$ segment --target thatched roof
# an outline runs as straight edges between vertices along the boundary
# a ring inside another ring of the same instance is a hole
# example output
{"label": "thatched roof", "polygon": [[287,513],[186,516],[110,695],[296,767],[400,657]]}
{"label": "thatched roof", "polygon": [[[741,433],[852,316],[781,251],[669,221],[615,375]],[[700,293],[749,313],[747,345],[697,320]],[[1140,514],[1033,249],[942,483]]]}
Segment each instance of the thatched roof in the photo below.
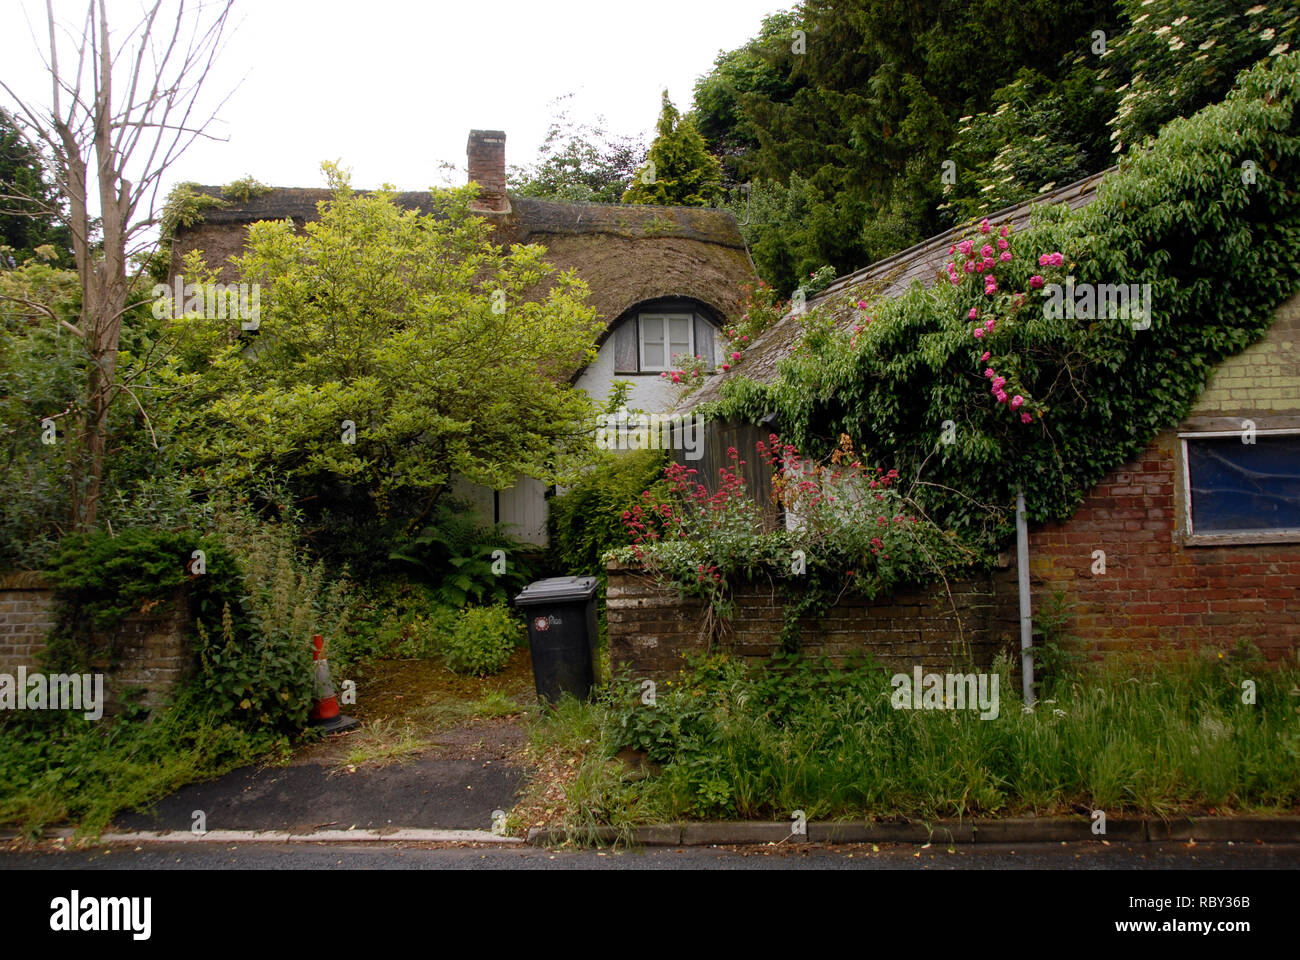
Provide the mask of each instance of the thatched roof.
{"label": "thatched roof", "polygon": [[[720,319],[735,318],[744,306],[739,285],[756,280],[754,269],[734,218],[729,211],[713,208],[566,203],[509,195],[510,211],[503,215],[483,214],[495,224],[498,243],[507,244],[540,244],[547,248],[546,260],[562,271],[571,268],[590,285],[589,303],[609,326],[626,310],[646,300],[669,297],[694,299],[714,310]],[[202,249],[209,264],[228,270],[228,258],[242,251],[246,227],[254,221],[292,218],[298,225],[317,218],[317,204],[332,198],[329,189],[275,188],[242,202],[224,196],[220,187],[204,186],[197,190],[223,199],[223,205],[205,210],[201,222],[177,230],[172,269],[187,250]],[[402,207],[430,211],[429,193],[406,192],[395,195]]]}
{"label": "thatched roof", "polygon": [[[943,277],[951,246],[969,232],[969,225],[960,225],[860,270],[836,279],[830,286],[806,303],[808,309],[846,301],[886,299],[902,295],[915,281],[929,287]],[[678,406],[678,412],[685,412],[705,402],[716,399],[721,385],[728,377],[739,376],[766,384],[776,379],[778,362],[794,351],[800,340],[802,326],[798,315],[788,314],[756,338],[744,353],[743,361],[727,372],[720,372],[684,398]],[[1025,202],[988,215],[988,220],[997,225],[1006,224],[1017,230],[1027,226],[1035,207],[1065,203],[1073,209],[1086,205],[1093,199],[1100,181],[1110,171],[1103,171]],[[858,321],[858,310],[843,310],[834,319],[846,330]]]}

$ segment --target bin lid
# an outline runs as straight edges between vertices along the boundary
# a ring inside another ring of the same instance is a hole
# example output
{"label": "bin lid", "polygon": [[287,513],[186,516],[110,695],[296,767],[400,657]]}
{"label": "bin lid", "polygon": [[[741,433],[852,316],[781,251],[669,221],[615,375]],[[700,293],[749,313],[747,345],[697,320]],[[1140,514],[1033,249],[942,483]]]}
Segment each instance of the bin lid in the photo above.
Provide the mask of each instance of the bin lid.
{"label": "bin lid", "polygon": [[524,606],[573,601],[586,601],[594,595],[598,584],[598,578],[591,576],[566,576],[535,581],[524,588],[514,599],[516,605]]}

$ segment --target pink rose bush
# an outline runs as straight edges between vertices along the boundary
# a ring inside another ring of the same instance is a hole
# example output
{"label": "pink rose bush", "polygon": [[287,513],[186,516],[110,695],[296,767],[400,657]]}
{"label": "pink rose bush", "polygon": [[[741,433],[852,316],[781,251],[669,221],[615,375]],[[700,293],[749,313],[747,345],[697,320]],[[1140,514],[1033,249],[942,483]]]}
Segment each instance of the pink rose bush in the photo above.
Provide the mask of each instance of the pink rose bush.
{"label": "pink rose bush", "polygon": [[[1015,382],[1014,371],[999,373],[999,362],[994,358],[998,351],[989,341],[1004,342],[1003,334],[1009,336],[1014,329],[1016,314],[1031,300],[1024,291],[1002,291],[997,273],[998,268],[1014,261],[1013,240],[1008,224],[994,228],[987,218],[977,225],[980,235],[996,234],[994,241],[976,246],[978,240],[964,239],[950,246],[949,253],[953,258],[945,265],[944,271],[950,284],[959,289],[971,275],[979,276],[982,282],[982,296],[978,305],[969,306],[966,315],[968,321],[982,321],[971,328],[971,337],[983,346],[989,346],[979,354],[978,362],[984,366],[983,375],[990,384],[990,394],[996,404],[1003,405],[1018,418],[1019,424],[1029,424],[1042,414],[1022,385]],[[1065,257],[1059,250],[1038,255],[1037,262],[1043,268],[1064,267]],[[1047,281],[1043,274],[1034,274],[1028,280],[1029,291],[1040,290]],[[970,293],[976,295],[977,288]]]}

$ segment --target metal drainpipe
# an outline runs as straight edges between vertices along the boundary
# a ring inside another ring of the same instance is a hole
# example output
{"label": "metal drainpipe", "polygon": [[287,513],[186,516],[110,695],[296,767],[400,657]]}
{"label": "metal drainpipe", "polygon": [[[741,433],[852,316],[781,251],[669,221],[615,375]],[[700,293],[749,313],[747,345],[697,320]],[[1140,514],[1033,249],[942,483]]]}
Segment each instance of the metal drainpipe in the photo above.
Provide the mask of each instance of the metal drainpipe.
{"label": "metal drainpipe", "polygon": [[1016,502],[1017,558],[1021,631],[1022,696],[1026,707],[1032,708],[1035,702],[1033,690],[1034,677],[1032,655],[1032,620],[1027,522],[1023,489],[1018,487]]}

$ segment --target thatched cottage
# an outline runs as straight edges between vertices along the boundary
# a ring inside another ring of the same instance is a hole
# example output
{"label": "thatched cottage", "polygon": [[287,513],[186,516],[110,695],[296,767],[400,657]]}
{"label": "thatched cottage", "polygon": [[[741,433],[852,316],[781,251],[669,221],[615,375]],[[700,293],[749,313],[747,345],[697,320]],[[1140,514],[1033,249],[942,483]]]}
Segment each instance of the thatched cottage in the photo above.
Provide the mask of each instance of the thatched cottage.
{"label": "thatched cottage", "polygon": [[[667,411],[679,390],[659,374],[674,367],[674,354],[700,355],[711,371],[721,358],[720,330],[742,310],[741,285],[757,279],[735,220],[728,211],[704,208],[563,203],[518,196],[507,192],[504,132],[473,130],[468,139],[468,178],[481,188],[474,211],[490,220],[501,245],[540,244],[547,249],[547,260],[560,270],[573,269],[591,287],[588,302],[605,322],[596,360],[574,375],[574,384],[603,401],[614,378],[631,381],[630,406],[652,412]],[[229,271],[229,258],[241,252],[249,223],[290,218],[299,226],[317,217],[317,205],[331,196],[326,189],[276,188],[243,201],[230,200],[204,213],[202,220],[177,231],[173,248],[173,275],[187,251],[200,250],[209,264]],[[538,481],[524,478],[503,492],[459,484],[456,492],[472,500],[483,518],[511,524],[523,539],[539,544],[545,542],[546,492]],[[428,194],[413,192],[398,194],[403,207],[428,210]],[[222,198],[221,187],[200,187],[200,191]]]}

